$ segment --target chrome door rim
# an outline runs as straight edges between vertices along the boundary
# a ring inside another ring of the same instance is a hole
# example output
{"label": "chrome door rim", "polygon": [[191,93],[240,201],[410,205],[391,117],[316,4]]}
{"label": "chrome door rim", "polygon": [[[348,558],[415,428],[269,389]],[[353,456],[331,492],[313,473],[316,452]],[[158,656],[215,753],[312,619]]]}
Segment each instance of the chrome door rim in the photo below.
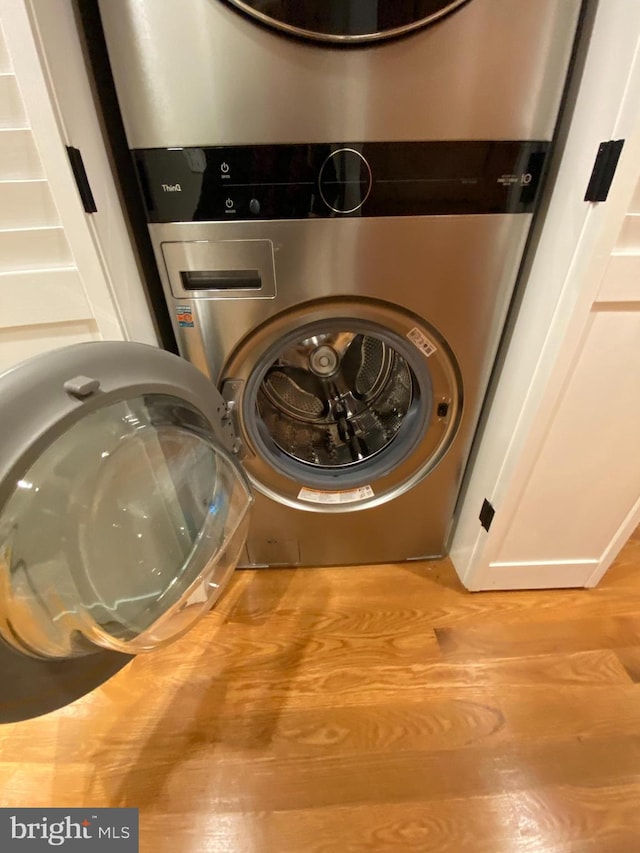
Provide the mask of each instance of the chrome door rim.
{"label": "chrome door rim", "polygon": [[[385,503],[411,488],[431,471],[445,455],[456,436],[462,415],[463,401],[461,376],[454,355],[440,334],[422,319],[393,305],[373,300],[330,299],[315,301],[279,315],[266,322],[240,343],[223,370],[222,382],[229,381],[236,389],[233,405],[237,414],[239,431],[246,450],[243,464],[254,488],[277,502],[304,510],[326,512],[352,511]],[[425,424],[414,422],[426,413],[426,400],[414,409],[403,436],[373,464],[367,461],[349,475],[342,469],[313,471],[310,465],[293,464],[274,448],[272,438],[256,413],[258,393],[273,357],[288,343],[312,330],[343,327],[348,324],[361,330],[365,329],[386,339],[408,359],[420,383],[420,393],[425,396],[429,393],[433,402]],[[343,503],[312,502],[299,496],[306,489],[330,495],[361,489],[366,490],[361,498]],[[408,335],[416,330],[433,348],[431,355],[426,357]],[[439,403],[447,407],[447,413],[442,417],[438,415]]]}
{"label": "chrome door rim", "polygon": [[418,21],[396,28],[379,32],[354,35],[342,35],[319,32],[304,29],[281,21],[255,9],[243,0],[227,0],[227,2],[248,16],[258,21],[269,28],[299,39],[337,45],[350,46],[373,44],[394,39],[431,25],[451,14],[471,0],[453,0],[445,7]]}

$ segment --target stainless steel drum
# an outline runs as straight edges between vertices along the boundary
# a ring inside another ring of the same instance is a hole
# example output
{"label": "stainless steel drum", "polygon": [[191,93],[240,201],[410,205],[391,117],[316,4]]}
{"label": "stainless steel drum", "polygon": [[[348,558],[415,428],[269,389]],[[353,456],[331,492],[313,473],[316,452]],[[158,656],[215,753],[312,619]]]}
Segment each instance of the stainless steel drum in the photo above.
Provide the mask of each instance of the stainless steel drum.
{"label": "stainless steel drum", "polygon": [[267,371],[258,395],[259,413],[276,445],[288,455],[303,463],[333,468],[353,465],[374,456],[394,440],[411,405],[415,380],[407,361],[386,342],[373,334],[359,334],[345,330],[302,339],[282,352]]}

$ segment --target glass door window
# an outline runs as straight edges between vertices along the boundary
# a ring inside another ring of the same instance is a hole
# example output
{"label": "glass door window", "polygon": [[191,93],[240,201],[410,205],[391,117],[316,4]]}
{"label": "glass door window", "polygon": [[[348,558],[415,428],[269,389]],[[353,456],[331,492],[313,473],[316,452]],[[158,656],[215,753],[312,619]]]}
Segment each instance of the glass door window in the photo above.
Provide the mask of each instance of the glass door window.
{"label": "glass door window", "polygon": [[154,648],[184,632],[212,605],[233,569],[246,532],[248,494],[235,465],[207,431],[198,413],[173,398],[150,396],[116,403],[89,415],[58,438],[21,477],[0,516],[0,561],[3,583],[0,626],[4,639],[23,652],[45,657],[73,657],[95,650],[95,646],[126,652],[139,652]]}
{"label": "glass door window", "polygon": [[186,361],[151,347],[111,342],[81,345],[38,357],[0,376],[0,393],[6,405],[4,452],[0,462],[0,639],[24,656],[62,660],[82,657],[102,649],[129,654],[148,651],[181,635],[209,610],[226,585],[246,538],[251,497],[245,476],[229,449],[232,442],[223,424],[224,402],[209,380]]}

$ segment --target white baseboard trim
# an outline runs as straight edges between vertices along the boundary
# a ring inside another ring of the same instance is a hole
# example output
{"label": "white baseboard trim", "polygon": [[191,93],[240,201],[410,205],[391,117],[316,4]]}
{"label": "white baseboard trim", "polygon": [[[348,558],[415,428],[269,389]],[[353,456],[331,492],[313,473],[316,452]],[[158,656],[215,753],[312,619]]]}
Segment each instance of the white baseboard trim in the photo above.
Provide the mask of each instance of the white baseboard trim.
{"label": "white baseboard trim", "polygon": [[498,562],[492,563],[474,578],[473,585],[469,587],[472,591],[491,590],[509,590],[584,587],[592,576],[599,564],[599,560],[562,560],[553,562],[547,561],[504,563]]}

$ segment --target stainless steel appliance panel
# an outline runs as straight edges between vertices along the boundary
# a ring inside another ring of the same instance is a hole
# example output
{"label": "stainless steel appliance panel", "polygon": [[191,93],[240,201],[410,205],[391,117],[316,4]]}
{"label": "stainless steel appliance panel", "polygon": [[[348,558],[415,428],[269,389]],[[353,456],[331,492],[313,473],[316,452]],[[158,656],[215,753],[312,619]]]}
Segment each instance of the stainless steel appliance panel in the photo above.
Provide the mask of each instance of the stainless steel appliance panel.
{"label": "stainless steel appliance panel", "polygon": [[[529,214],[484,216],[335,219],[329,220],[171,224],[151,224],[149,228],[181,353],[217,382],[231,353],[260,326],[278,314],[310,301],[349,296],[374,298],[404,308],[431,323],[450,344],[465,376],[472,376],[482,394],[491,366],[531,219]],[[172,293],[161,248],[163,244],[184,241],[232,241],[237,240],[269,240],[273,244],[277,299],[176,299]],[[178,309],[187,305],[191,308],[194,326],[182,327],[177,322]]]}
{"label": "stainless steel appliance panel", "polygon": [[462,452],[469,439],[463,443],[462,436],[453,449],[429,475],[413,488],[384,505],[349,513],[304,512],[275,502],[260,493],[256,493],[253,519],[247,542],[247,553],[240,558],[241,566],[282,565],[326,566],[381,563],[442,556],[445,552],[457,493],[464,469]]}
{"label": "stainless steel appliance panel", "polygon": [[351,49],[322,46],[287,38],[257,24],[219,0],[100,0],[101,15],[130,148],[310,142],[332,140],[551,139],[571,51],[581,0],[471,0],[438,23],[404,38],[371,47]]}

